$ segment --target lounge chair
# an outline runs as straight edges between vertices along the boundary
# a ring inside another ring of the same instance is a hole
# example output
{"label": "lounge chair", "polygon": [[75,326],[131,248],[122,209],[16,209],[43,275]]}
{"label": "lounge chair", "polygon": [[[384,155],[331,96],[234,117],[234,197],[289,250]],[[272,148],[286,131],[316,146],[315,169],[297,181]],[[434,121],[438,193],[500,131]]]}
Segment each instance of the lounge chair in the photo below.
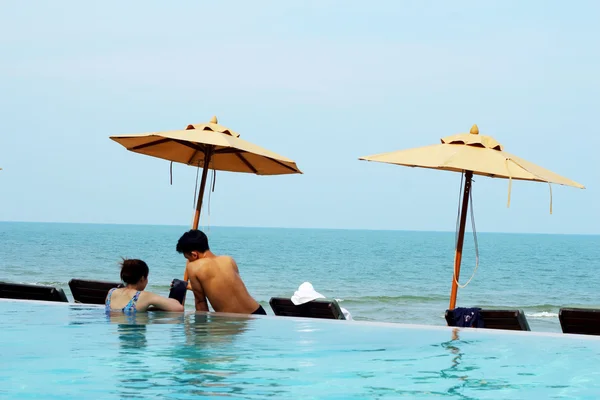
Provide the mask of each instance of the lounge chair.
{"label": "lounge chair", "polygon": [[[522,310],[489,310],[481,309],[479,313],[484,325],[484,328],[489,329],[514,330],[527,331],[531,331],[524,313]],[[449,326],[456,326],[453,310],[446,310],[445,318]]]}
{"label": "lounge chair", "polygon": [[270,299],[269,303],[276,316],[281,316],[313,318],[328,319],[337,319],[344,320],[345,318],[337,301],[320,299],[315,300],[299,305],[294,305],[290,298],[280,298],[274,297]]}
{"label": "lounge chair", "polygon": [[26,300],[46,301],[63,302],[69,302],[63,290],[52,286],[13,283],[5,282],[0,282],[0,298]]}
{"label": "lounge chair", "polygon": [[571,334],[600,335],[600,309],[565,308],[561,308],[559,311],[559,319],[563,333]]}
{"label": "lounge chair", "polygon": [[100,281],[77,279],[71,279],[68,284],[72,293],[75,303],[96,304],[104,304],[109,290],[118,287],[123,287],[122,283],[114,282]]}

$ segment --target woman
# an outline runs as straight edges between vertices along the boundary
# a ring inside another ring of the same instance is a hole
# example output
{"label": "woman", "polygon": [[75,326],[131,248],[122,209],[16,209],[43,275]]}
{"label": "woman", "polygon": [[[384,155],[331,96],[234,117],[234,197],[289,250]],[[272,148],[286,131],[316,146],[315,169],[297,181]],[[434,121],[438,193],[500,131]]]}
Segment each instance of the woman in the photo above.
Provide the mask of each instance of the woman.
{"label": "woman", "polygon": [[165,311],[184,312],[184,307],[177,300],[160,296],[150,292],[144,291],[148,283],[149,268],[144,261],[136,259],[124,259],[121,265],[121,279],[126,286],[123,288],[114,288],[109,291],[106,298],[105,305],[106,311],[121,312],[146,312],[150,306],[154,309]]}

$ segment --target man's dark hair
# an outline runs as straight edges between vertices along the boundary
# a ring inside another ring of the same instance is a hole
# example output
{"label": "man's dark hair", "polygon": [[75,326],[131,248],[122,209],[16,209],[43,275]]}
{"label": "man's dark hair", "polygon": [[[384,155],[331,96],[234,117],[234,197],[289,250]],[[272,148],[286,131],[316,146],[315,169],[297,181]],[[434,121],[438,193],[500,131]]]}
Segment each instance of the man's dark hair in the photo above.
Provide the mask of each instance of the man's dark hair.
{"label": "man's dark hair", "polygon": [[137,259],[123,259],[121,266],[121,271],[120,275],[122,280],[125,284],[135,284],[139,282],[143,278],[147,278],[149,273],[149,269],[147,265],[144,261]]}
{"label": "man's dark hair", "polygon": [[177,244],[176,249],[177,253],[189,253],[193,251],[197,251],[203,253],[209,250],[208,239],[206,235],[201,231],[192,229],[182,235]]}

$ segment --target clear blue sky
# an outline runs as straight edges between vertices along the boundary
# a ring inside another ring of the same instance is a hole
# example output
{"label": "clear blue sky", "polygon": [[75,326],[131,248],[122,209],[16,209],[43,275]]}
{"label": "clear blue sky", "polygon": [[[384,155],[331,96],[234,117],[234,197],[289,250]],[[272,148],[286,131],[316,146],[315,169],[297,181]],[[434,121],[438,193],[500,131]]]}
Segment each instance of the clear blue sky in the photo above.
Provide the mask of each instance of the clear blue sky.
{"label": "clear blue sky", "polygon": [[0,15],[0,210],[0,220],[164,224],[189,225],[193,214],[194,168],[175,164],[173,185],[169,186],[169,163],[131,153],[109,139],[109,135],[184,128],[188,124],[208,121],[213,115],[248,140],[295,160],[305,174],[271,177],[219,173],[211,203],[211,225],[439,230],[454,230],[460,174],[415,169],[358,161],[358,156],[437,143],[440,137],[466,131],[476,122],[482,133],[494,136],[509,151],[586,185],[586,190],[554,186],[554,214],[549,216],[549,190],[546,184],[514,182],[510,210],[506,206],[508,181],[477,178],[473,189],[477,226],[479,231],[600,233],[600,169],[597,162],[600,140],[596,119],[600,105],[600,3],[592,1],[487,1],[483,2],[403,1],[360,2],[356,1],[177,1],[83,2],[79,1],[4,1]]}

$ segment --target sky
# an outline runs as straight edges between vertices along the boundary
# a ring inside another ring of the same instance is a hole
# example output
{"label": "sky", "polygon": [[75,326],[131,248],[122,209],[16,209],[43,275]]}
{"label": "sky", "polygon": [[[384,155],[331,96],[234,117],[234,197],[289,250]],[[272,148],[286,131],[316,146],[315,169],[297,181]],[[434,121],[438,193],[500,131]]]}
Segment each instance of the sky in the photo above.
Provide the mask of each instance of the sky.
{"label": "sky", "polygon": [[589,1],[485,1],[326,1],[118,1],[89,2],[67,1],[3,2],[0,14],[0,168],[0,220],[15,221],[190,225],[193,215],[196,168],[174,164],[172,186],[169,182],[169,162],[129,152],[108,138],[112,135],[178,129],[218,117],[220,123],[240,133],[242,138],[296,161],[303,175],[259,176],[221,172],[216,175],[215,191],[210,196],[210,216],[204,215],[202,225],[454,231],[461,174],[358,161],[360,156],[439,143],[441,137],[468,131],[473,124],[502,143],[507,151],[584,184],[585,190],[553,185],[553,214],[548,213],[550,200],[548,184],[513,181],[511,203],[507,209],[508,180],[477,177],[472,190],[477,231],[600,234],[600,168],[596,162],[600,141],[596,120],[600,102],[600,3]]}

